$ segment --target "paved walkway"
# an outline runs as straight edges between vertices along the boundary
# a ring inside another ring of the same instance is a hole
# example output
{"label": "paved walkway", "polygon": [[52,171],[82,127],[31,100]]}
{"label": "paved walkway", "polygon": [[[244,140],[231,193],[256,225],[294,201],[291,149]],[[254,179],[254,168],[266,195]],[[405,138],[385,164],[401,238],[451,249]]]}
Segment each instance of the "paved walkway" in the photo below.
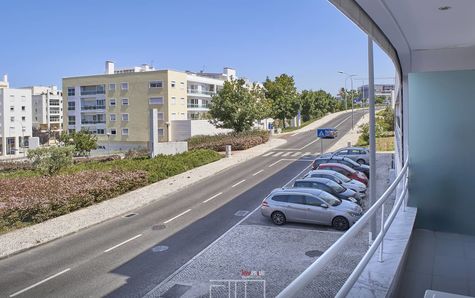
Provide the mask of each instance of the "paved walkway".
{"label": "paved walkway", "polygon": [[[86,208],[31,226],[0,235],[0,259],[5,257],[65,236],[115,217],[124,214],[153,202],[163,199],[170,195],[204,179],[243,162],[263,154],[287,142],[286,140],[278,137],[273,137],[266,143],[247,150],[234,152],[232,158],[224,158],[216,162],[202,166],[131,192]],[[339,112],[325,116],[299,131],[309,131],[313,126],[318,127],[344,113]]]}

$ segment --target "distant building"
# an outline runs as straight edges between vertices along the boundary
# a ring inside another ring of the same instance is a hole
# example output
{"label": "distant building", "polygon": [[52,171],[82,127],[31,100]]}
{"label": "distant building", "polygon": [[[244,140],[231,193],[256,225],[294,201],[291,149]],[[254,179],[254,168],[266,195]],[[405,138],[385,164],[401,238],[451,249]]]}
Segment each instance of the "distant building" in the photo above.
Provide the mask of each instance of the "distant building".
{"label": "distant building", "polygon": [[97,135],[99,144],[111,150],[124,150],[136,148],[152,148],[155,142],[163,142],[186,139],[195,134],[210,134],[222,131],[215,128],[205,120],[197,119],[205,119],[212,96],[223,86],[225,80],[235,77],[236,71],[230,68],[225,68],[223,73],[198,73],[169,70],[160,70],[148,65],[124,69],[115,69],[115,64],[107,60],[105,74],[75,77],[63,78],[63,117],[65,121],[63,127],[70,132],[85,129]]}
{"label": "distant building", "polygon": [[[392,97],[392,93],[395,89],[395,88],[394,84],[376,84],[374,85],[375,91],[375,97],[379,96],[383,96],[389,99],[390,98]],[[369,94],[369,86],[367,85],[363,85],[357,88],[363,98],[368,98]]]}
{"label": "distant building", "polygon": [[32,91],[29,89],[18,89],[10,88],[7,76],[5,75],[0,83],[0,156],[11,155],[17,155],[21,153],[24,153],[29,146],[29,139],[32,135]]}
{"label": "distant building", "polygon": [[32,126],[42,132],[60,132],[63,128],[63,103],[62,92],[55,86],[48,87],[42,86],[35,86],[31,87],[25,87],[25,89],[30,89],[32,92]]}

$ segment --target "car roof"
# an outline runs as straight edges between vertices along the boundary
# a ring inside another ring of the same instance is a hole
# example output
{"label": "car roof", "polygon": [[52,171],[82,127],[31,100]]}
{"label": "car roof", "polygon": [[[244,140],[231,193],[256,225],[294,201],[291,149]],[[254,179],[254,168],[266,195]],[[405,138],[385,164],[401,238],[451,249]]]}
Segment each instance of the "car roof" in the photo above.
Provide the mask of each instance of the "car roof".
{"label": "car roof", "polygon": [[361,150],[368,150],[368,148],[362,147],[346,147],[336,150],[337,151],[352,149]]}
{"label": "car roof", "polygon": [[309,171],[308,175],[309,174],[327,174],[333,176],[334,176],[335,171],[331,170],[321,169],[316,169],[318,170],[313,170]]}
{"label": "car roof", "polygon": [[333,182],[333,181],[327,178],[311,177],[310,177],[303,179],[298,179],[294,181],[296,182],[307,181],[316,182],[324,184],[328,184],[329,182]]}
{"label": "car roof", "polygon": [[350,167],[343,164],[337,163],[327,163],[319,165],[319,167],[322,166],[327,167],[332,166],[333,168],[333,166],[342,168],[351,172],[352,172],[356,171]]}
{"label": "car roof", "polygon": [[322,190],[311,188],[276,188],[278,189],[274,189],[271,193],[272,195],[281,194],[299,193],[304,194],[311,194],[317,196],[320,194],[321,194]]}

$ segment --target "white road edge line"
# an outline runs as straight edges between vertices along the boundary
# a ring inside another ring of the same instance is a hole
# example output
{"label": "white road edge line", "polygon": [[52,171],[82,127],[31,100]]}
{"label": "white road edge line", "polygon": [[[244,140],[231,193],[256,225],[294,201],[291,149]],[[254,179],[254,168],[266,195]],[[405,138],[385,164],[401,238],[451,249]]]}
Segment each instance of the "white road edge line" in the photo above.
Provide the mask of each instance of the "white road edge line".
{"label": "white road edge line", "polygon": [[281,159],[279,160],[278,160],[275,162],[269,165],[268,167],[271,167],[275,165],[281,161],[283,160]]}
{"label": "white road edge line", "polygon": [[121,246],[129,242],[142,236],[142,234],[139,234],[135,236],[116,245],[110,248],[105,250],[104,253],[106,253],[112,251],[112,250]]}
{"label": "white road edge line", "polygon": [[191,211],[193,209],[189,209],[185,211],[170,219],[164,222],[164,224],[166,224],[176,219],[181,216],[182,216],[187,213]]}
{"label": "white road edge line", "polygon": [[261,170],[255,173],[251,175],[254,176],[255,176],[263,172],[265,170]]}
{"label": "white road edge line", "polygon": [[64,270],[53,275],[30,286],[12,294],[8,297],[14,297],[23,293],[31,289],[48,281],[54,278],[71,270],[71,268],[68,268]]}
{"label": "white road edge line", "polygon": [[246,179],[244,179],[240,181],[231,186],[231,188],[233,188],[246,181]]}
{"label": "white road edge line", "polygon": [[[175,276],[200,256],[207,251],[216,243],[226,236],[228,234],[236,227],[247,219],[253,214],[260,209],[260,205],[248,214],[229,229],[219,237],[211,243],[187,262],[180,267],[174,272],[146,294],[142,297],[157,297],[155,296],[151,296],[152,293],[159,289],[168,282]],[[285,187],[298,177],[312,165],[309,165],[300,172],[284,185]]]}
{"label": "white road edge line", "polygon": [[222,194],[224,193],[222,192],[220,192],[216,194],[209,198],[204,201],[202,202],[204,203],[208,203],[206,202],[210,201],[215,198],[221,195]]}

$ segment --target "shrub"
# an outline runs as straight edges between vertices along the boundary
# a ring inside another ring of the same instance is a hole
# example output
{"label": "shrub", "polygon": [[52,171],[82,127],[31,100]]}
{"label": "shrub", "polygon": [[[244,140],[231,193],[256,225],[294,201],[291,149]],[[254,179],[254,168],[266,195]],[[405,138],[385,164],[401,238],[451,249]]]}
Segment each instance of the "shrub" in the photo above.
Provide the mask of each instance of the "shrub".
{"label": "shrub", "polygon": [[[369,144],[369,124],[367,123],[359,126],[361,134],[361,135],[358,143],[361,145],[365,144]],[[375,135],[376,137],[380,137],[383,136],[384,130],[381,124],[377,122],[376,121],[375,130]]]}
{"label": "shrub", "polygon": [[114,155],[103,156],[89,157],[74,157],[73,160],[74,164],[80,163],[97,162],[105,162],[114,160],[118,160],[122,158],[120,155],[116,154]]}
{"label": "shrub", "polygon": [[34,168],[31,162],[27,161],[3,161],[1,162],[0,163],[0,172],[8,172],[20,170],[33,170]]}
{"label": "shrub", "polygon": [[125,154],[125,158],[132,159],[144,159],[149,158],[149,150],[145,148],[140,148],[138,149],[129,149]]}
{"label": "shrub", "polygon": [[43,174],[51,176],[59,172],[63,168],[68,166],[72,164],[72,160],[74,148],[69,146],[67,147],[48,147],[32,149],[28,151],[28,159],[30,159],[34,168]]}
{"label": "shrub", "polygon": [[233,132],[225,134],[210,135],[200,135],[192,137],[188,141],[188,147],[191,149],[208,149],[216,151],[225,151],[225,145],[231,145],[233,150],[244,150],[264,143],[269,140],[269,132],[262,130],[251,130],[253,131],[239,132],[241,133]]}
{"label": "shrub", "polygon": [[119,195],[147,184],[147,173],[143,171],[126,172],[122,171],[109,171],[105,172],[95,171],[84,171],[84,172],[65,175],[58,175],[51,177],[39,177],[17,178],[0,179],[0,189],[2,189],[2,196],[0,200],[0,232],[13,228],[23,226],[27,224],[37,223],[47,220]]}

